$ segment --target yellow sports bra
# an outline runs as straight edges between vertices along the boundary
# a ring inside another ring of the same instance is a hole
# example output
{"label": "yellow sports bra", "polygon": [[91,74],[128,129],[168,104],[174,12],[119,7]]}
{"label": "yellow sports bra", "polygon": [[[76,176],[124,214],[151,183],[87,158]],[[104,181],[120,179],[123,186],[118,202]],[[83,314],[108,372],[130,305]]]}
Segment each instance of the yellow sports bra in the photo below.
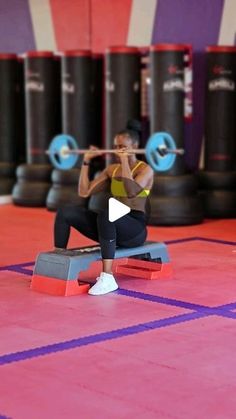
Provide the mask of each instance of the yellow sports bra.
{"label": "yellow sports bra", "polygon": [[[118,165],[114,170],[112,174],[111,185],[111,192],[114,197],[127,197],[127,193],[124,187],[124,185],[123,181],[118,180],[114,177],[119,167]],[[136,196],[138,197],[142,197],[146,198],[150,193],[150,190],[148,189],[144,189]],[[132,170],[131,172],[133,175],[133,172],[144,162],[140,161],[139,161]]]}

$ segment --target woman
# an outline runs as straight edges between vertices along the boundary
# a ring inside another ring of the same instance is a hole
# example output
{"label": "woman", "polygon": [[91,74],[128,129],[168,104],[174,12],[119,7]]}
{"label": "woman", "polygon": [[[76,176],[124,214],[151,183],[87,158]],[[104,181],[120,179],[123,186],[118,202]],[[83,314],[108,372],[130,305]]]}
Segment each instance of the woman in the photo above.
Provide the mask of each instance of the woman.
{"label": "woman", "polygon": [[[78,206],[69,206],[59,209],[55,220],[54,233],[55,249],[65,249],[69,240],[70,230],[71,226],[87,237],[100,243],[103,269],[94,286],[90,288],[89,295],[100,295],[108,293],[117,289],[118,285],[112,273],[112,268],[116,247],[134,247],[142,245],[145,241],[147,234],[146,226],[145,207],[146,200],[153,183],[153,171],[147,163],[137,160],[135,153],[128,153],[129,150],[134,150],[138,148],[140,136],[140,132],[137,121],[131,121],[127,124],[127,128],[117,134],[114,140],[114,149],[118,151],[116,153],[118,163],[109,165],[97,178],[91,181],[89,179],[89,166],[92,159],[98,155],[89,151],[85,153],[80,175],[78,192],[81,197],[88,197],[107,188],[107,184],[110,184],[111,193],[115,198],[131,208],[131,212],[113,222],[108,221],[108,210],[97,213]],[[94,146],[89,148],[96,149]]]}

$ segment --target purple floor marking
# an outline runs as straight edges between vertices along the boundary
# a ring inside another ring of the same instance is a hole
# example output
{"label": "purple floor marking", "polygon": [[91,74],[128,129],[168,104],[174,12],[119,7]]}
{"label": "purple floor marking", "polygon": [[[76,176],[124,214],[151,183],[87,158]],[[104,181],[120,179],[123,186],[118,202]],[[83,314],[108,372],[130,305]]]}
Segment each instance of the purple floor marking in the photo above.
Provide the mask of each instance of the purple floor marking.
{"label": "purple floor marking", "polygon": [[39,356],[43,356],[58,352],[94,344],[128,336],[169,326],[189,321],[203,317],[206,317],[207,315],[195,312],[195,313],[182,314],[177,316],[152,321],[107,332],[105,332],[78,338],[69,341],[61,342],[40,347],[0,356],[0,365],[2,365],[34,358]]}
{"label": "purple floor marking", "polygon": [[[229,317],[229,313],[232,312],[227,308],[228,306],[233,308],[236,307],[236,303],[232,303],[220,306],[211,307],[192,303],[187,302],[168,298],[144,293],[125,289],[118,289],[115,293],[133,298],[141,299],[147,301],[179,307],[195,311],[200,313],[204,313],[208,316],[215,315],[225,317]],[[234,318],[234,314],[234,313],[232,313],[233,316],[230,318]],[[236,312],[235,317],[236,319]]]}
{"label": "purple floor marking", "polygon": [[[148,301],[173,306],[175,306],[187,309],[192,310],[203,312],[207,314],[214,314],[220,312],[224,312],[224,306],[219,306],[211,307],[203,305],[192,303],[187,302],[170,298],[154,295],[144,293],[120,288],[116,292],[117,294]],[[232,304],[236,304],[236,303],[230,303]]]}
{"label": "purple floor marking", "polygon": [[199,238],[194,237],[190,237],[188,238],[176,239],[172,240],[168,240],[164,242],[164,243],[168,245],[175,244],[181,244],[183,243],[197,240]]}
{"label": "purple floor marking", "polygon": [[225,304],[220,306],[217,307],[220,308],[224,310],[228,311],[236,309],[236,302],[232,302],[232,303]]}
{"label": "purple floor marking", "polygon": [[[181,244],[186,242],[197,241],[197,240],[202,241],[212,242],[215,243],[229,245],[236,245],[236,242],[217,239],[206,238],[202,237],[191,237],[187,238],[172,240],[168,240],[164,243],[169,245],[176,244]],[[17,272],[17,269],[24,268],[29,266],[33,266],[35,264],[35,260],[31,262],[27,262],[13,265],[9,265],[0,267],[0,271],[5,270],[10,270],[14,271],[15,268]]]}
{"label": "purple floor marking", "polygon": [[205,241],[215,243],[227,245],[236,245],[236,242],[232,241],[221,240],[219,239],[215,239],[200,237],[196,237],[195,240]]}
{"label": "purple floor marking", "polygon": [[230,311],[226,311],[226,310],[221,313],[223,314],[217,314],[217,313],[215,314],[222,316],[220,317],[224,317],[232,319],[236,319],[236,313]]}
{"label": "purple floor marking", "polygon": [[136,291],[119,288],[116,292],[117,294],[148,301],[167,305],[176,306],[187,309],[198,311],[198,310],[209,309],[209,307],[202,305],[200,305],[183,301],[173,299],[144,293]]}
{"label": "purple floor marking", "polygon": [[[220,315],[224,316],[225,311],[228,313],[231,307],[235,309],[236,303],[232,303],[225,305],[215,307],[211,307],[168,298],[143,293],[125,289],[119,289],[116,293],[120,295],[136,298],[152,302],[160,303],[168,305],[175,306],[208,314],[209,315]],[[230,245],[234,245],[234,242],[228,241],[224,241],[217,239],[211,239],[199,237],[190,237],[186,238],[168,241],[164,242],[167,244],[179,244],[185,242],[194,241],[198,240],[203,241],[214,242],[222,244]],[[11,265],[4,267],[0,268],[0,270],[8,270],[23,274],[30,276],[32,275],[33,271],[28,269],[23,268],[34,265],[34,262],[27,262],[25,263]],[[89,281],[82,281],[82,282],[91,284],[92,285]]]}
{"label": "purple floor marking", "polygon": [[[146,294],[141,292],[119,288],[115,293],[119,295],[127,296],[128,297],[140,299],[151,302],[174,306],[191,310],[197,311],[211,315],[223,315],[226,310],[228,313],[227,307],[221,306],[211,307],[183,301],[164,297],[150,294]],[[32,276],[33,271],[20,268],[16,268],[18,269],[14,269],[14,272],[25,274],[29,276]],[[82,280],[80,281],[83,283],[89,284],[93,285],[94,284],[88,281]],[[234,304],[236,307],[236,303],[230,303],[234,309]]]}
{"label": "purple floor marking", "polygon": [[34,271],[22,268],[18,268],[20,267],[15,268],[7,267],[9,268],[5,270],[10,271],[23,274],[27,275],[32,276],[33,272]]}
{"label": "purple floor marking", "polygon": [[[236,303],[231,303],[215,307],[211,307],[177,300],[143,293],[135,291],[123,289],[119,289],[115,294],[142,299],[148,301],[194,310],[193,312],[159,320],[155,320],[150,322],[112,331],[71,340],[72,341],[62,342],[46,346],[0,356],[0,365],[4,365],[9,363],[16,362],[50,354],[53,353],[71,349],[131,335],[176,324],[178,324],[196,319],[208,317],[212,315],[216,315],[233,319],[236,319],[236,313],[229,311],[236,308]],[[28,275],[32,275],[33,270],[25,269],[25,267],[34,265],[34,262],[21,263],[23,264],[10,265],[6,267],[0,267],[0,270],[9,270]],[[229,245],[235,245],[235,242],[197,237],[190,238],[176,240],[168,241],[165,244],[174,244],[198,240],[212,242]],[[88,281],[82,281],[86,283]]]}
{"label": "purple floor marking", "polygon": [[11,270],[23,268],[34,265],[36,263],[34,262],[27,262],[23,263],[11,265],[4,266],[0,267],[0,271],[5,270]]}

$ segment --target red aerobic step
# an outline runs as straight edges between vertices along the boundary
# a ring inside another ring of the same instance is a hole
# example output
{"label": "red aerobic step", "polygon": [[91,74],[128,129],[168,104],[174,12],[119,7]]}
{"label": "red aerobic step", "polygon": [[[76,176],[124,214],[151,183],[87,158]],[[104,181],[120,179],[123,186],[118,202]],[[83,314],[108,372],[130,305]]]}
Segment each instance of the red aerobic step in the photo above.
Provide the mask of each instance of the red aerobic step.
{"label": "red aerobic step", "polygon": [[124,264],[116,266],[116,273],[128,276],[131,276],[144,279],[168,279],[172,278],[173,272],[171,263],[165,263],[151,262],[137,259],[127,258]]}
{"label": "red aerobic step", "polygon": [[30,288],[35,291],[46,294],[58,296],[69,296],[82,294],[88,292],[90,285],[88,284],[81,283],[77,280],[65,280],[47,277],[39,275],[33,275],[33,276]]}

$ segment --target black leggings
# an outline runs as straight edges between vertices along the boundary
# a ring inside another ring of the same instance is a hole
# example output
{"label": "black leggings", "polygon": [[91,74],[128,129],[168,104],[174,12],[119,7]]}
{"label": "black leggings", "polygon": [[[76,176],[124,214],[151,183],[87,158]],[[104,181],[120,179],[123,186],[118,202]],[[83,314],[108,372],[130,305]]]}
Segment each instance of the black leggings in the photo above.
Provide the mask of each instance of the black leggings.
{"label": "black leggings", "polygon": [[75,205],[73,206],[66,206],[58,210],[55,221],[54,230],[54,246],[60,248],[66,248],[69,239],[70,231],[70,227],[73,227],[85,236],[95,241],[100,243],[102,258],[105,259],[113,259],[115,254],[115,250],[117,246],[124,247],[134,247],[142,245],[145,241],[147,234],[145,218],[145,214],[141,211],[131,210],[131,212],[114,222],[110,222],[108,219],[108,211],[102,211],[98,214]]}

